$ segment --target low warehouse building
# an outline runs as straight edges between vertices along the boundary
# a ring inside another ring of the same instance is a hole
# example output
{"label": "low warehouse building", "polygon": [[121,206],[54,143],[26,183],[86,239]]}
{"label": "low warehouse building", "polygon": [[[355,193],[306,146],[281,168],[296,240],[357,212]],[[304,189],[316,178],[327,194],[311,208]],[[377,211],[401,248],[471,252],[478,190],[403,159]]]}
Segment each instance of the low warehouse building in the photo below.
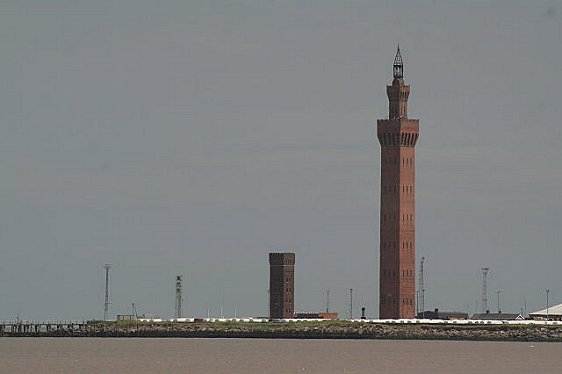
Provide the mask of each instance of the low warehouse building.
{"label": "low warehouse building", "polygon": [[323,313],[295,313],[295,318],[298,319],[317,319],[332,320],[336,320],[338,319],[338,315],[339,314],[335,313],[321,312]]}
{"label": "low warehouse building", "polygon": [[530,314],[531,319],[538,320],[554,320],[558,321],[562,320],[562,304],[557,304],[559,305],[552,306],[545,309],[530,313],[529,316]]}
{"label": "low warehouse building", "polygon": [[526,319],[520,314],[514,313],[502,313],[501,311],[498,313],[490,313],[490,312],[479,314],[475,314],[469,319],[476,320],[500,320],[504,321],[509,320],[522,320]]}

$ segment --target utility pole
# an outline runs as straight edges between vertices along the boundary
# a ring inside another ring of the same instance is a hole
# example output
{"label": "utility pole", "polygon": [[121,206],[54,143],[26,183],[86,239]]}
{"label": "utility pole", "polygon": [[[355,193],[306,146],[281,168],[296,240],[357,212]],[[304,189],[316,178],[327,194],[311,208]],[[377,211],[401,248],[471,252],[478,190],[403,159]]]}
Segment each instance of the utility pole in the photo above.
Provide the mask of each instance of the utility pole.
{"label": "utility pole", "polygon": [[330,290],[326,290],[326,313],[329,313],[329,298]]}
{"label": "utility pole", "polygon": [[481,296],[482,300],[482,313],[484,314],[488,312],[489,311],[488,306],[488,301],[487,280],[487,275],[489,271],[489,267],[484,267],[480,270],[482,270],[482,292]]}
{"label": "utility pole", "polygon": [[104,265],[105,271],[105,291],[104,312],[104,321],[108,321],[108,314],[110,301],[109,300],[109,271],[111,267],[111,264],[106,264]]}
{"label": "utility pole", "polygon": [[353,319],[353,289],[351,288],[349,289],[350,293],[350,304],[349,311],[350,319]]}
{"label": "utility pole", "polygon": [[182,311],[183,301],[182,292],[183,284],[182,286],[183,280],[183,276],[179,274],[176,278],[175,299],[174,318],[182,318]]}
{"label": "utility pole", "polygon": [[500,303],[500,298],[501,290],[498,290],[497,293],[497,302],[498,314],[502,313],[501,312]]}

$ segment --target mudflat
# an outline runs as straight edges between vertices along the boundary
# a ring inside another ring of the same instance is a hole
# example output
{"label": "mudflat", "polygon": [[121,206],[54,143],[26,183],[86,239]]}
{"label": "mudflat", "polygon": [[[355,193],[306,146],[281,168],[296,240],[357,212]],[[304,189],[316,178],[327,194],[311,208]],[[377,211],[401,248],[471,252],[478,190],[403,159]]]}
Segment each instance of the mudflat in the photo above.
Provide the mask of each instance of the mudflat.
{"label": "mudflat", "polygon": [[5,373],[222,373],[438,373],[550,373],[559,372],[562,365],[562,343],[492,342],[396,340],[262,339],[104,338],[9,338],[0,340],[0,372]]}

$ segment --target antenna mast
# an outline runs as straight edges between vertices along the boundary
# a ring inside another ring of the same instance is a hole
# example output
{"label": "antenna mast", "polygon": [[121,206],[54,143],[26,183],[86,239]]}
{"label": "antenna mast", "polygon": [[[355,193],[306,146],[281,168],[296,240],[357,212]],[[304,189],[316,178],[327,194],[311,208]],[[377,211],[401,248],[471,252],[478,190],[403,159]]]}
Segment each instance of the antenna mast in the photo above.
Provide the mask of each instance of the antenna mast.
{"label": "antenna mast", "polygon": [[488,301],[487,280],[487,275],[489,271],[489,267],[484,267],[480,270],[482,270],[482,293],[481,297],[482,301],[482,313],[484,314],[488,312]]}
{"label": "antenna mast", "polygon": [[424,307],[425,299],[424,301],[425,296],[424,279],[424,267],[425,257],[420,258],[419,277],[419,283],[418,288],[419,286],[418,296],[419,300],[418,301],[419,314],[423,314],[425,310],[425,305]]}
{"label": "antenna mast", "polygon": [[176,278],[175,299],[174,317],[177,318],[182,318],[182,307],[183,306],[182,289],[183,276],[179,274]]}
{"label": "antenna mast", "polygon": [[109,300],[109,271],[111,267],[111,264],[106,264],[104,265],[105,271],[105,291],[104,312],[104,321],[108,321],[108,313],[110,301]]}
{"label": "antenna mast", "polygon": [[138,316],[135,303],[134,302],[130,305],[132,305],[132,314],[135,320],[139,319],[138,318]]}

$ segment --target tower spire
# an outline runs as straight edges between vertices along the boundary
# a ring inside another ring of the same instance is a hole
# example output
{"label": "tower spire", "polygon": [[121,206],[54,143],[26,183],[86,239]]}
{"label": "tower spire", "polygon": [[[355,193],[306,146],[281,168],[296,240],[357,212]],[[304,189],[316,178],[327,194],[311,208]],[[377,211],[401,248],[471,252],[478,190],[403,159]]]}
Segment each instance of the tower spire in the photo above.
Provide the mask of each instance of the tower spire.
{"label": "tower spire", "polygon": [[398,44],[393,66],[393,80],[391,85],[387,87],[387,94],[389,101],[389,118],[407,118],[408,114],[407,109],[407,103],[410,90],[410,87],[404,83],[403,72],[403,60],[399,46]]}
{"label": "tower spire", "polygon": [[393,74],[394,78],[403,78],[403,61],[400,50],[399,44],[398,44],[396,53],[393,65]]}

